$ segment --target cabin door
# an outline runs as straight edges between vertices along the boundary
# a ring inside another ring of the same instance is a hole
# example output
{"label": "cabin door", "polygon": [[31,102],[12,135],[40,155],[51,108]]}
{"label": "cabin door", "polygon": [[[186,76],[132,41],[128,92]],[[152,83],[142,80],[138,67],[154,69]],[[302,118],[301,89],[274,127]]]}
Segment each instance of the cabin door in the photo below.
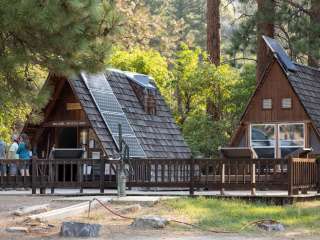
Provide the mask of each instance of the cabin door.
{"label": "cabin door", "polygon": [[77,148],[78,146],[78,132],[76,127],[66,127],[68,128],[63,128],[57,129],[57,140],[56,147],[59,148]]}

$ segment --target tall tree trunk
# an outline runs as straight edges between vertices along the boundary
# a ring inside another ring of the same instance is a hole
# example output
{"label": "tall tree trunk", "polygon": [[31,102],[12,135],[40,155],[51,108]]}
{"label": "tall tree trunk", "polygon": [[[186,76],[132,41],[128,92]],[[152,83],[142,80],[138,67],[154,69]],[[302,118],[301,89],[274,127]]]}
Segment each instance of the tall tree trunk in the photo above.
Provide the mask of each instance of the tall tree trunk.
{"label": "tall tree trunk", "polygon": [[207,0],[207,53],[208,51],[210,61],[216,65],[216,66],[220,65],[220,9],[219,11],[220,4],[220,0]]}
{"label": "tall tree trunk", "polygon": [[258,7],[257,18],[257,59],[256,78],[257,84],[258,84],[262,76],[270,61],[270,59],[268,55],[267,47],[263,40],[262,36],[265,35],[274,38],[274,20],[275,4],[274,0],[256,0],[257,2]]}
{"label": "tall tree trunk", "polygon": [[312,29],[309,33],[309,42],[308,61],[308,65],[314,67],[319,68],[320,66],[320,59],[319,54],[320,56],[320,49],[319,51],[320,46],[318,40],[319,42],[320,34],[320,1],[318,0],[311,0],[310,19],[310,29]]}
{"label": "tall tree trunk", "polygon": [[[209,55],[209,61],[217,66],[221,65],[220,64],[220,0],[207,0],[207,51]],[[220,118],[219,114],[217,112],[217,107],[213,101],[209,96],[206,101],[206,111],[208,116],[213,120],[219,120]]]}

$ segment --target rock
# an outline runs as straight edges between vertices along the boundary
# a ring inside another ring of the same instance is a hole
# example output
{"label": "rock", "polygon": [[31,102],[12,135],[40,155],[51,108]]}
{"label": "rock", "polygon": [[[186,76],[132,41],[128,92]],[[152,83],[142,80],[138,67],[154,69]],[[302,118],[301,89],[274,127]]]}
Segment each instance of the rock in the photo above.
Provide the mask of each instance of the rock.
{"label": "rock", "polygon": [[122,208],[117,212],[121,214],[125,214],[134,213],[140,211],[142,207],[140,206],[142,205],[136,204],[128,206]]}
{"label": "rock", "polygon": [[130,226],[137,228],[153,228],[157,229],[164,228],[167,223],[168,225],[168,220],[159,216],[142,216],[144,217],[136,218]]}
{"label": "rock", "polygon": [[92,224],[76,222],[63,222],[61,228],[60,234],[64,237],[95,237],[99,236],[99,233],[101,226],[100,224]]}
{"label": "rock", "polygon": [[28,233],[28,228],[26,227],[10,227],[6,228],[7,233],[8,232],[23,233]]}
{"label": "rock", "polygon": [[19,216],[23,216],[31,214],[36,214],[48,211],[49,207],[49,204],[44,204],[42,205],[38,205],[26,207],[22,207],[13,212],[14,215]]}
{"label": "rock", "polygon": [[285,231],[285,227],[280,223],[268,222],[263,222],[265,223],[261,223],[257,224],[258,227],[264,230],[269,232],[274,231],[276,232]]}

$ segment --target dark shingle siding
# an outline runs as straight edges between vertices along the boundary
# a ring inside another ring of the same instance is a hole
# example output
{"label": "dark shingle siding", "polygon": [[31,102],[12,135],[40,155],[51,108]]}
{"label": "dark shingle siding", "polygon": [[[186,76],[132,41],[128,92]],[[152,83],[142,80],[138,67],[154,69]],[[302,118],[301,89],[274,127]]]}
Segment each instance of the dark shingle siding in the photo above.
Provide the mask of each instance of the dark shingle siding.
{"label": "dark shingle siding", "polygon": [[129,82],[130,80],[123,74],[114,72],[110,72],[108,80],[119,102],[122,106],[125,113],[138,139],[148,158],[189,158],[191,154],[190,150],[186,144],[177,125],[175,123],[171,113],[164,100],[157,89],[156,94],[156,108],[157,112],[156,115],[150,115],[145,112]]}
{"label": "dark shingle siding", "polygon": [[85,112],[90,123],[97,136],[101,143],[103,148],[104,148],[107,155],[114,158],[118,157],[117,149],[109,132],[103,120],[101,115],[94,102],[88,90],[83,82],[83,80],[79,78],[80,79],[69,79],[69,82],[76,94],[79,99],[84,111]]}
{"label": "dark shingle siding", "polygon": [[316,69],[306,66],[296,64],[297,70],[296,72],[289,72],[288,77],[289,81],[305,109],[317,128],[320,128],[320,71]]}

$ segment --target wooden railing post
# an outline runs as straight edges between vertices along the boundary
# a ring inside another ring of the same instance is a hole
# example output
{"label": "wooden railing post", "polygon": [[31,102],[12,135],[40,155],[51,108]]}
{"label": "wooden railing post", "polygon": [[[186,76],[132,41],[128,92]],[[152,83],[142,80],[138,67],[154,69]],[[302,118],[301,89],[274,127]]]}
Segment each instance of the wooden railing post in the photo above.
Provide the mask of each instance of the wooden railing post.
{"label": "wooden railing post", "polygon": [[251,159],[250,167],[251,181],[251,195],[256,195],[256,179],[255,175],[256,173],[256,169],[254,161]]}
{"label": "wooden railing post", "polygon": [[195,163],[193,156],[190,160],[191,160],[190,165],[190,186],[189,193],[192,197],[194,194],[194,179]]}
{"label": "wooden railing post", "polygon": [[221,187],[220,191],[221,195],[225,195],[225,187],[224,189],[225,185],[225,164],[222,160],[221,162]]}
{"label": "wooden railing post", "polygon": [[36,178],[37,170],[36,161],[36,157],[33,157],[31,161],[32,161],[32,173],[31,177],[32,185],[32,194],[36,194]]}
{"label": "wooden railing post", "polygon": [[287,168],[288,174],[288,195],[291,196],[292,196],[294,191],[294,187],[293,184],[294,186],[293,177],[294,177],[293,170],[293,160],[290,156],[290,158],[288,158],[288,164]]}
{"label": "wooden railing post", "polygon": [[106,159],[102,158],[100,160],[100,193],[104,193],[104,182],[105,178],[104,180],[105,174],[105,160]]}
{"label": "wooden railing post", "polygon": [[316,185],[317,193],[320,193],[320,159],[316,159]]}
{"label": "wooden railing post", "polygon": [[81,195],[83,192],[82,182],[83,180],[83,172],[87,170],[86,169],[84,166],[84,162],[81,160],[80,164],[78,161],[77,168],[77,173],[78,171],[77,178],[78,178],[77,181],[79,185],[79,191]]}

